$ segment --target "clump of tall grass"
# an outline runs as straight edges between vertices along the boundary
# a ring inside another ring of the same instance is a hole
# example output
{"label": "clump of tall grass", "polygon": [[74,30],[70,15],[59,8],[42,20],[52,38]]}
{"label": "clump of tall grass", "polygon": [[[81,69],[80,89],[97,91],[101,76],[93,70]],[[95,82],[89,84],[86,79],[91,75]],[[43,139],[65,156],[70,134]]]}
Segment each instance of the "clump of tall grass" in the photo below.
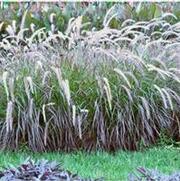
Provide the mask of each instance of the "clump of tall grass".
{"label": "clump of tall grass", "polygon": [[[180,101],[180,82],[178,62],[178,57],[171,62],[171,56],[177,57],[179,52],[172,48],[179,45],[179,24],[164,26],[168,23],[163,16],[148,22],[136,22],[128,20],[124,22],[121,29],[110,29],[107,22],[103,30],[97,31],[87,31],[83,30],[82,17],[70,20],[69,25],[65,33],[60,32],[53,29],[47,33],[44,29],[34,30],[33,34],[27,33],[26,35],[22,24],[20,32],[16,32],[12,27],[8,29],[9,35],[4,38],[0,45],[2,49],[1,51],[0,90],[1,94],[0,101],[0,149],[18,149],[21,145],[25,145],[34,151],[59,150],[69,151],[79,149],[91,150],[94,149],[104,149],[110,151],[120,149],[136,150],[141,146],[148,146],[156,142],[160,135],[161,131],[165,131],[169,136],[175,139],[179,139],[180,131],[180,119],[179,115]],[[159,34],[154,40],[157,27]],[[161,50],[157,54],[157,46]]]}

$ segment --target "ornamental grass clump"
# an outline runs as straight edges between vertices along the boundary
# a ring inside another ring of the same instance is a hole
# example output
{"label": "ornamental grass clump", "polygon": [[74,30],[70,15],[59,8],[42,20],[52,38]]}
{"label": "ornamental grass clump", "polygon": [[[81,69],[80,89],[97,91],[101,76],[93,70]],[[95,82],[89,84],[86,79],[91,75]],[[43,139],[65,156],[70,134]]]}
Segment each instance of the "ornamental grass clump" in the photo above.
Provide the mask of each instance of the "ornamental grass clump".
{"label": "ornamental grass clump", "polygon": [[[70,151],[79,149],[92,150],[101,149],[111,151],[119,149],[137,150],[142,146],[146,147],[157,142],[162,131],[175,140],[180,140],[180,86],[179,55],[178,50],[180,46],[179,41],[180,23],[170,24],[165,17],[176,18],[173,14],[169,13],[149,21],[137,22],[133,20],[126,20],[119,29],[113,29],[108,26],[111,18],[104,21],[105,25],[103,29],[96,31],[85,30],[81,16],[70,20],[65,34],[59,31],[47,31],[43,28],[32,31],[25,29],[22,22],[20,31],[13,30],[13,36],[9,29],[0,44],[0,90],[1,94],[0,101],[0,148],[16,150],[24,144],[33,151],[44,151],[57,150]],[[27,18],[25,13],[23,20]]]}

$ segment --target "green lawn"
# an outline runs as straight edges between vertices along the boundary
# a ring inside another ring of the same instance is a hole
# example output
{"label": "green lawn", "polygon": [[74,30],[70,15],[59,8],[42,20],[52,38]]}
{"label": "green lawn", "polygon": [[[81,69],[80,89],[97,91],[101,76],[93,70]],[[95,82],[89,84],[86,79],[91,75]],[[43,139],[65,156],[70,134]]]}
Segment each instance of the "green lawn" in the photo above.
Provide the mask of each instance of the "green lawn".
{"label": "green lawn", "polygon": [[35,154],[28,152],[0,152],[0,167],[5,166],[12,164],[16,165],[22,162],[29,156],[35,159],[42,159],[42,158],[50,160],[55,160],[61,163],[64,168],[69,170],[74,173],[78,173],[81,176],[86,178],[90,177],[95,178],[102,177],[102,176],[106,178],[106,180],[112,180],[116,181],[121,180],[127,180],[128,173],[134,171],[138,166],[142,166],[148,168],[156,168],[161,171],[165,173],[170,173],[175,171],[180,170],[180,150],[173,148],[169,149],[161,148],[155,148],[140,152],[126,152],[122,151],[115,154],[110,154],[103,152],[98,152],[89,154],[82,152],[68,154],[62,153],[35,153]]}

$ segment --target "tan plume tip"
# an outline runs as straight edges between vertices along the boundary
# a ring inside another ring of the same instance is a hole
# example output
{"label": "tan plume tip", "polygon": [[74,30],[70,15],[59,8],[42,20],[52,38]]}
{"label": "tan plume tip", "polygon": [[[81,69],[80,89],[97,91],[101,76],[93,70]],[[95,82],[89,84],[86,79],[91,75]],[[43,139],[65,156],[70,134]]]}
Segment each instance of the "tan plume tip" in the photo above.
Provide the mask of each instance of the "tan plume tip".
{"label": "tan plume tip", "polygon": [[113,70],[120,75],[124,80],[127,84],[130,89],[131,87],[131,85],[127,77],[120,69],[116,68]]}
{"label": "tan plume tip", "polygon": [[104,83],[104,89],[106,93],[107,98],[110,110],[112,110],[112,97],[111,90],[108,79],[104,77],[103,79]]}
{"label": "tan plume tip", "polygon": [[55,25],[53,24],[51,24],[51,32],[53,33],[55,30]]}
{"label": "tan plume tip", "polygon": [[72,107],[72,118],[73,126],[75,126],[76,122],[75,123],[76,119],[76,106],[74,104]]}
{"label": "tan plume tip", "polygon": [[16,21],[14,19],[12,22],[12,27],[14,32],[16,32]]}
{"label": "tan plume tip", "polygon": [[10,35],[14,35],[15,33],[11,25],[8,25],[6,29],[6,30],[9,34]]}
{"label": "tan plume tip", "polygon": [[30,26],[31,31],[34,32],[35,30],[35,24],[31,23]]}
{"label": "tan plume tip", "polygon": [[9,101],[7,106],[6,115],[6,131],[8,132],[12,130],[13,124],[13,115],[12,117],[13,111],[13,102],[11,101]]}
{"label": "tan plume tip", "polygon": [[7,100],[9,100],[9,93],[7,83],[8,72],[6,71],[4,72],[3,73],[3,82],[5,90],[7,96]]}
{"label": "tan plume tip", "polygon": [[69,82],[66,78],[66,80],[62,80],[62,88],[65,95],[66,99],[68,103],[68,105],[70,105],[70,101],[71,97],[70,92]]}
{"label": "tan plume tip", "polygon": [[51,24],[52,22],[53,24],[54,18],[56,15],[55,13],[51,13],[49,19]]}

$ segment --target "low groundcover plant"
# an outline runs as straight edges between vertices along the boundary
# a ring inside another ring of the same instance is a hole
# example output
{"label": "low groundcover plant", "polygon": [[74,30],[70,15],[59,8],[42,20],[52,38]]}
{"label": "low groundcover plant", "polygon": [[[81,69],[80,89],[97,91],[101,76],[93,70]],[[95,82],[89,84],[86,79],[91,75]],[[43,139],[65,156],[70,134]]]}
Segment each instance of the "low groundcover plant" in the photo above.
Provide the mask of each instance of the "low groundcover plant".
{"label": "low groundcover plant", "polygon": [[180,179],[180,172],[172,173],[174,174],[168,175],[164,174],[156,170],[151,170],[143,168],[139,168],[136,170],[140,173],[140,177],[138,174],[138,176],[134,174],[130,174],[129,177],[129,181],[179,181]]}
{"label": "low groundcover plant", "polygon": [[55,162],[50,162],[46,160],[40,160],[35,162],[35,161],[29,159],[16,168],[10,168],[3,170],[5,171],[0,171],[0,180],[3,181],[23,181],[27,180],[32,181],[57,181],[103,181],[103,179],[86,179],[80,178],[77,174],[73,174],[70,172],[61,168],[61,166]]}
{"label": "low groundcover plant", "polygon": [[[92,178],[86,179],[82,178],[76,174],[74,174],[68,171],[63,169],[60,164],[59,164],[54,161],[49,162],[51,161],[44,160],[34,161],[30,159],[27,159],[24,163],[16,167],[12,167],[3,169],[0,173],[0,180],[5,181],[23,181],[27,180],[32,181],[38,181],[36,180],[43,181],[48,181],[52,180],[57,181],[105,181],[106,179],[107,178],[103,178],[91,179]],[[180,172],[177,172],[169,175],[163,174],[156,170],[151,170],[143,168],[138,168],[137,170],[139,174],[132,173],[128,176],[127,180],[130,181],[179,181],[180,179]],[[121,172],[121,170],[118,171]]]}

